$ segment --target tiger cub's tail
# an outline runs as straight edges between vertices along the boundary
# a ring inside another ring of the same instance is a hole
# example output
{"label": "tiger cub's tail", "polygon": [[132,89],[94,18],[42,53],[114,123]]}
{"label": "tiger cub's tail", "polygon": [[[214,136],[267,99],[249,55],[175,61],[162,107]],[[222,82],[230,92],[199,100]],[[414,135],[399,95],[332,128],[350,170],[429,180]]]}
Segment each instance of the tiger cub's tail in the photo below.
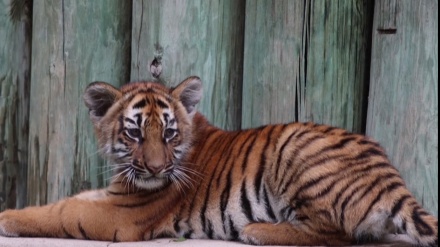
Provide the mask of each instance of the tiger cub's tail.
{"label": "tiger cub's tail", "polygon": [[381,239],[386,242],[404,241],[416,246],[431,247],[438,245],[438,219],[426,212],[406,188],[402,186],[397,189],[389,193],[387,196],[383,195],[370,204],[370,209],[368,214],[364,215],[354,229],[355,238],[361,242],[377,239]]}
{"label": "tiger cub's tail", "polygon": [[405,234],[413,240],[413,244],[421,246],[438,246],[438,219],[425,211],[417,202],[414,197],[408,195],[403,197],[398,201],[396,203],[392,209],[390,217],[393,224],[399,232]]}

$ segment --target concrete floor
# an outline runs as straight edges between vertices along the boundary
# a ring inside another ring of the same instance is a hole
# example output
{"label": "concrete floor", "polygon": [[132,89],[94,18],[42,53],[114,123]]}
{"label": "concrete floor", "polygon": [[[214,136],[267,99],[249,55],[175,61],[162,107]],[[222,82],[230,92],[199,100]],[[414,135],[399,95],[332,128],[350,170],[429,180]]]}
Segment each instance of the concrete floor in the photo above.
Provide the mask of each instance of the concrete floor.
{"label": "concrete floor", "polygon": [[[239,247],[250,246],[237,242],[233,242],[210,240],[190,240],[178,241],[174,239],[159,239],[150,241],[117,243],[101,241],[89,241],[83,240],[61,239],[37,238],[10,238],[0,237],[0,247],[42,247],[40,246],[49,247],[147,247],[189,247],[196,246],[219,247]],[[385,244],[377,245],[379,244],[362,245],[365,247],[371,247],[375,246],[386,247],[405,247],[410,245],[399,243],[393,244]]]}

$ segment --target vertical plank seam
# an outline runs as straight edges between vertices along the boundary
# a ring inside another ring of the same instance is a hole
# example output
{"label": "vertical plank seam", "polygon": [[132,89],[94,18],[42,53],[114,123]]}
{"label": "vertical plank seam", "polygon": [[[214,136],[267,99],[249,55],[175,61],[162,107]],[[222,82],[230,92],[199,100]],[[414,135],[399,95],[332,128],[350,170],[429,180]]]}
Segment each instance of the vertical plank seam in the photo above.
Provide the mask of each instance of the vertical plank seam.
{"label": "vertical plank seam", "polygon": [[144,2],[145,1],[141,0],[141,13],[140,22],[138,38],[137,46],[137,57],[136,66],[138,67],[137,72],[138,74],[137,79],[141,78],[140,77],[139,60],[140,43],[142,30],[143,26],[143,22],[144,6],[143,7]]}

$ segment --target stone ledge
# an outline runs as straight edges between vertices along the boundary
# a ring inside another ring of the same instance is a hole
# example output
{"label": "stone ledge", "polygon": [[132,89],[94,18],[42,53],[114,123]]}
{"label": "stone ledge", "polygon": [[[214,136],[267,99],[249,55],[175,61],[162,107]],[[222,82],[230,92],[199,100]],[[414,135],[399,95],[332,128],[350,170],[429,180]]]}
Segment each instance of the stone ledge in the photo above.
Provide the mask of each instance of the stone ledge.
{"label": "stone ledge", "polygon": [[[49,247],[147,247],[191,247],[196,246],[219,247],[238,247],[251,246],[242,243],[225,241],[211,240],[199,240],[189,239],[191,240],[178,241],[174,239],[158,239],[149,241],[116,243],[103,241],[93,241],[83,240],[65,239],[43,238],[8,238],[0,236],[0,247],[42,247],[40,246]],[[361,245],[364,247],[371,247],[375,246],[386,247],[404,247],[411,246],[403,243],[396,243],[392,244],[385,244],[377,245],[379,244]]]}

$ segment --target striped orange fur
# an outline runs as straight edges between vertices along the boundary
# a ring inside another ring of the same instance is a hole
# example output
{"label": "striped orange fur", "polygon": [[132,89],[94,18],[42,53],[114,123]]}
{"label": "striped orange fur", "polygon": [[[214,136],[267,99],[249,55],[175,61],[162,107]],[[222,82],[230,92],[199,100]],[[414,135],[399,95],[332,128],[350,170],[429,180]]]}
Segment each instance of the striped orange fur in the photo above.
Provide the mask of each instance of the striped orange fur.
{"label": "striped orange fur", "polygon": [[397,233],[405,240],[420,246],[436,246],[438,239],[438,220],[426,212],[407,189],[397,170],[392,166],[378,143],[362,135],[350,133],[342,129],[313,123],[295,123],[264,126],[260,128],[236,131],[225,131],[211,125],[195,108],[202,95],[201,81],[196,77],[189,77],[173,89],[149,82],[130,83],[119,89],[102,82],[92,83],[86,90],[84,98],[88,108],[102,154],[113,163],[116,171],[111,184],[105,189],[88,191],[42,207],[30,207],[20,210],[8,210],[0,214],[0,234],[6,236],[35,236],[120,241],[139,241],[162,237],[178,237],[235,240],[258,245],[344,245],[386,239]]}

